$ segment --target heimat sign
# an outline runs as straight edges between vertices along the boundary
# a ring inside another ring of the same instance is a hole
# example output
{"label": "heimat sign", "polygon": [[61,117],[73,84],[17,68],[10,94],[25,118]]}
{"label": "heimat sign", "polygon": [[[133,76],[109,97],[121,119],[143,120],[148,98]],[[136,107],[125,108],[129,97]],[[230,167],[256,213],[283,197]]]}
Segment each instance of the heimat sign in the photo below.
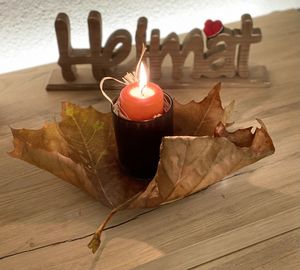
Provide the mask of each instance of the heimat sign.
{"label": "heimat sign", "polygon": [[[182,38],[175,33],[170,33],[166,38],[161,39],[159,29],[152,29],[149,43],[146,39],[147,20],[144,16],[138,19],[135,37],[135,56],[132,47],[132,38],[130,32],[124,29],[115,30],[110,36],[103,47],[102,40],[102,23],[101,14],[96,11],[91,11],[88,17],[89,48],[73,48],[71,44],[70,22],[66,13],[59,13],[55,22],[55,27],[59,52],[59,64],[62,71],[54,70],[47,88],[48,90],[93,89],[98,88],[99,81],[105,76],[123,77],[127,71],[133,70],[140,56],[143,44],[146,44],[147,50],[144,57],[148,60],[151,80],[158,83],[165,88],[192,88],[209,85],[216,81],[220,81],[227,86],[250,87],[265,87],[270,86],[267,72],[264,66],[249,67],[248,63],[251,44],[260,42],[262,38],[261,30],[253,27],[253,22],[250,14],[244,14],[241,18],[241,29],[233,29],[224,27],[220,21],[207,20],[204,30],[205,34],[198,28],[193,29]],[[171,60],[170,66],[164,66],[163,62],[168,55]],[[75,66],[88,64],[92,68],[80,68]],[[192,52],[192,61],[185,61]],[[118,87],[112,83],[109,88],[114,89]]]}

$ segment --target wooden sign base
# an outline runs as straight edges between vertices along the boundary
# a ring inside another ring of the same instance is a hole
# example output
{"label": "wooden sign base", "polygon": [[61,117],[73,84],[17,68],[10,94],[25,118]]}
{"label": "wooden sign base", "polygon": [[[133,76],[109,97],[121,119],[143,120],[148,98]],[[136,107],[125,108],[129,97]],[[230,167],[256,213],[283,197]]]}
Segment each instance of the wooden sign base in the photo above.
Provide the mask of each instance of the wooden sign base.
{"label": "wooden sign base", "polygon": [[[243,78],[236,76],[232,78],[223,77],[213,78],[215,79],[202,77],[199,79],[194,79],[190,78],[190,73],[186,67],[183,70],[184,77],[179,80],[174,81],[171,76],[171,71],[172,67],[163,67],[162,71],[164,75],[159,81],[150,80],[158,84],[164,89],[191,89],[211,87],[211,85],[217,82],[222,82],[223,87],[254,88],[252,87],[262,88],[271,86],[267,70],[265,66],[250,66],[249,71],[249,78]],[[53,70],[46,89],[50,91],[69,90],[99,90],[99,83],[94,78],[90,66],[78,66],[78,76],[76,80],[72,82],[65,81],[59,68]],[[119,68],[112,71],[115,78],[121,79],[130,69],[120,66]],[[113,81],[107,81],[104,88],[111,90],[120,90],[123,86]]]}

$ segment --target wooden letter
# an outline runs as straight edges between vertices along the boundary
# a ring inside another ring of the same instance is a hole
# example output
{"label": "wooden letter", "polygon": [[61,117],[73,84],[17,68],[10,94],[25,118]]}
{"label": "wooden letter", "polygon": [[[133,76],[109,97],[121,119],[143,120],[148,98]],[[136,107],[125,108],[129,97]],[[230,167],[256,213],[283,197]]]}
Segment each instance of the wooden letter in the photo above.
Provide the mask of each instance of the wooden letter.
{"label": "wooden letter", "polygon": [[207,44],[208,51],[206,54],[206,58],[207,60],[205,64],[207,68],[204,73],[205,76],[211,78],[216,78],[221,76],[233,78],[236,74],[235,65],[235,60],[236,46],[237,44],[233,34],[233,31],[229,29],[224,27],[224,30],[220,34],[213,38],[208,39]]}
{"label": "wooden letter", "polygon": [[[147,26],[148,22],[146,17],[142,17],[138,19],[137,28],[135,37],[136,45],[136,60],[138,61],[142,52],[143,44],[146,46],[146,34]],[[145,56],[149,56],[149,51],[148,49],[145,54]],[[146,47],[149,49],[148,46]]]}
{"label": "wooden letter", "polygon": [[61,67],[62,73],[63,78],[67,81],[72,81],[76,80],[76,71],[75,67],[70,64],[69,61],[70,58],[73,50],[71,45],[70,22],[68,17],[67,14],[63,13],[59,13],[55,21],[55,27],[58,46],[59,54],[59,58],[58,63]]}
{"label": "wooden letter", "polygon": [[[89,38],[91,57],[96,59],[101,55],[102,45],[102,21],[101,14],[96,11],[92,11],[89,13],[88,20]],[[98,79],[99,80],[103,77],[105,72],[104,71],[102,63],[100,61],[98,62],[93,61],[92,66],[92,71],[94,78]]]}
{"label": "wooden letter", "polygon": [[237,29],[235,29],[237,39],[239,44],[237,69],[239,76],[243,78],[247,78],[249,75],[248,64],[249,54],[250,44],[260,42],[262,38],[261,30],[258,28],[253,28],[253,22],[251,17],[249,14],[245,14],[241,17],[242,23],[242,28],[241,30]]}

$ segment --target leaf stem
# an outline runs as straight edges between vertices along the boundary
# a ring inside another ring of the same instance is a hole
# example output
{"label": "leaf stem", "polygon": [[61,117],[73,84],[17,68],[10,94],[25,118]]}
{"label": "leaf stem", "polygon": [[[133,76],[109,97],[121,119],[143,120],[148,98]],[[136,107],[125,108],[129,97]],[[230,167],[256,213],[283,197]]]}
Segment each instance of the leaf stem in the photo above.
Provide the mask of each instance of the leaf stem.
{"label": "leaf stem", "polygon": [[120,210],[124,209],[134,200],[143,192],[140,192],[136,194],[123,203],[111,210],[111,211],[104,220],[95,232],[91,240],[88,245],[88,246],[92,251],[92,253],[95,253],[98,249],[100,247],[101,241],[101,235],[105,228],[107,224],[113,216],[116,213]]}

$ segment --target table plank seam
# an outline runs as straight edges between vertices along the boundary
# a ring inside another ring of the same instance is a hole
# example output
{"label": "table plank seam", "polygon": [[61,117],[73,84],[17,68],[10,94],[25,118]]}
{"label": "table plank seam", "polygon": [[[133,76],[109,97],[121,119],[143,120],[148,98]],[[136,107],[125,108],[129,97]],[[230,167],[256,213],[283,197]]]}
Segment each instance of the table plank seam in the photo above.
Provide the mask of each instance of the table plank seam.
{"label": "table plank seam", "polygon": [[[74,242],[80,240],[90,237],[95,233],[93,232],[88,234],[70,239],[68,239],[51,243],[41,246],[36,247],[31,249],[25,250],[10,254],[5,255],[1,257],[0,256],[0,260],[3,260],[7,258],[12,257],[26,253],[27,253],[38,250],[53,246],[56,246],[61,244]],[[121,222],[117,224],[112,225],[105,228],[104,231],[107,231],[123,225],[135,220],[144,215],[154,211],[158,209],[159,207],[158,208],[154,208],[134,216],[134,217],[131,218]]]}
{"label": "table plank seam", "polygon": [[[289,228],[284,229],[280,225],[280,232],[271,232],[269,236],[262,237],[262,240],[254,240],[253,242],[238,248],[234,248],[234,250],[224,253],[212,259],[204,259],[205,261],[199,263],[195,263],[196,258],[191,261],[188,260],[194,248],[198,250],[200,244],[202,248],[206,240],[203,241],[203,243],[199,242],[183,248],[164,255],[166,256],[159,257],[133,269],[155,269],[159,266],[164,266],[164,269],[182,269],[188,270],[205,264],[214,260],[233,253],[263,242],[265,240],[269,240],[275,237],[294,230],[296,229],[300,229],[298,222],[297,224],[292,224],[288,226]],[[290,216],[295,217],[295,212],[299,212],[299,205],[290,209],[282,211],[268,217],[260,219],[242,226],[226,232],[217,236],[210,238],[208,242],[212,245],[215,240],[218,239],[223,238],[228,241],[232,234],[241,234],[243,230],[247,230],[250,234],[257,231],[257,228],[261,227],[265,228],[270,226],[270,222],[273,223],[276,219],[282,220],[283,224],[288,224],[290,221]],[[184,268],[178,268],[178,265],[172,264],[172,268],[169,264],[174,258],[180,256],[179,254],[187,259],[189,264],[191,265]]]}
{"label": "table plank seam", "polygon": [[297,227],[287,231],[281,233],[268,238],[262,240],[245,247],[241,248],[223,255],[215,258],[211,260],[207,261],[203,263],[201,263],[190,268],[184,269],[187,270],[192,270],[204,265],[212,262],[225,257],[241,251],[251,247],[253,247],[267,241],[280,237],[284,235],[300,229],[300,225],[299,227]]}

